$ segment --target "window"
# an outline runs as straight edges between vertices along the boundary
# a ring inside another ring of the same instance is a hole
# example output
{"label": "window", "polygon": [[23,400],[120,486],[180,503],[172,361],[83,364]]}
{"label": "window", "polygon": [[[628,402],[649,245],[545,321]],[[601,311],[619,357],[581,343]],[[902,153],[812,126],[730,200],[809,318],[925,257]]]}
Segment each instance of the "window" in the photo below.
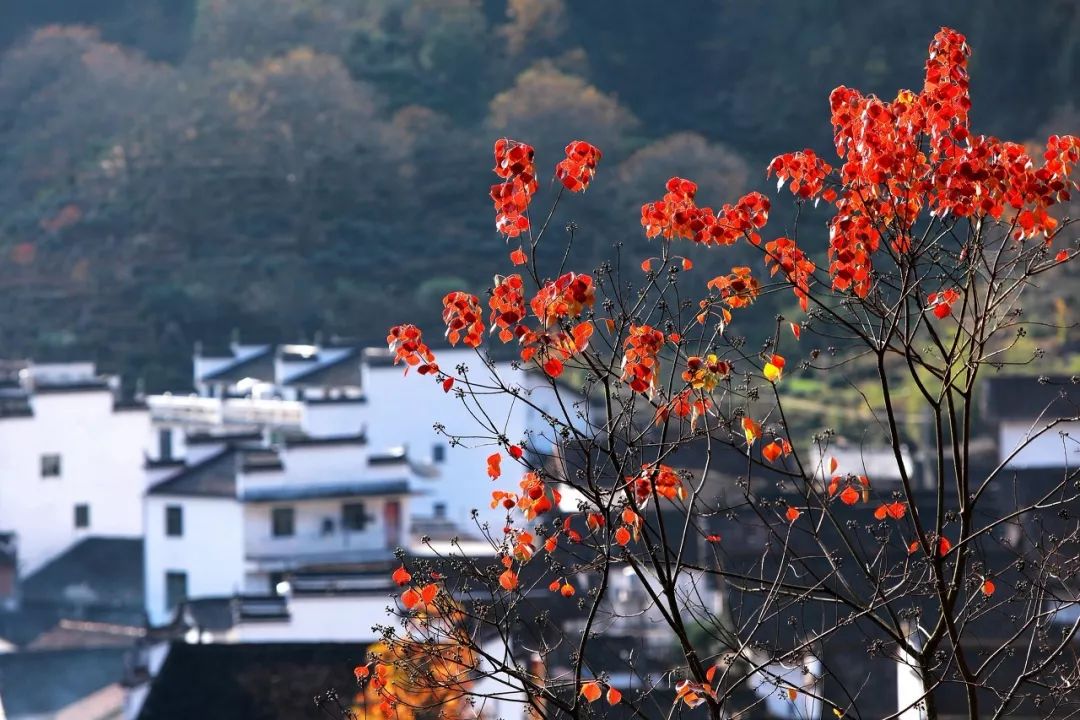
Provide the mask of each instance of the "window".
{"label": "window", "polygon": [[433,505],[433,509],[435,518],[442,519],[446,518],[447,510],[447,504],[442,502],[438,502]]}
{"label": "window", "polygon": [[321,532],[323,536],[333,535],[334,531],[334,519],[327,517],[322,520]]}
{"label": "window", "polygon": [[342,506],[342,528],[346,531],[364,531],[368,523],[375,519],[367,514],[364,503],[347,503]]}
{"label": "window", "polygon": [[74,506],[74,522],[75,528],[88,528],[90,524],[90,509],[88,504],[78,504]]}
{"label": "window", "polygon": [[444,444],[440,443],[433,444],[432,453],[433,462],[438,463],[444,462],[446,457],[446,448]]}
{"label": "window", "polygon": [[40,467],[41,477],[59,477],[61,474],[61,456],[58,454],[43,454],[40,460]]}
{"label": "window", "polygon": [[171,461],[173,458],[172,430],[168,428],[159,430],[158,440],[159,450],[158,460],[165,462]]}
{"label": "window", "polygon": [[167,612],[171,612],[176,606],[187,599],[187,572],[167,571],[165,575],[165,591],[166,597],[165,608]]}
{"label": "window", "polygon": [[272,537],[287,537],[295,535],[295,515],[294,508],[290,507],[280,507],[272,509],[271,522],[272,520]]}
{"label": "window", "polygon": [[183,511],[181,506],[167,506],[165,509],[165,515],[166,535],[170,537],[181,537],[183,534]]}

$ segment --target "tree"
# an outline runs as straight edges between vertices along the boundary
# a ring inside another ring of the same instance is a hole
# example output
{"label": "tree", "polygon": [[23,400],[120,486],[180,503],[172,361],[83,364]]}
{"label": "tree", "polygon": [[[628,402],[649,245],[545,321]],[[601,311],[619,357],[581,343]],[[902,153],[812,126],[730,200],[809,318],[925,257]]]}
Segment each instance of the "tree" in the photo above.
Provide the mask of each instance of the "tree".
{"label": "tree", "polygon": [[[781,236],[769,226],[771,202],[755,191],[717,209],[699,205],[695,182],[673,176],[662,199],[643,205],[640,224],[653,243],[632,254],[628,243],[590,274],[566,270],[573,246],[558,265],[542,267],[538,247],[555,241],[549,214],[528,212],[539,186],[533,148],[506,138],[495,143],[495,224],[511,244],[510,258],[485,302],[463,291],[443,299],[448,341],[477,349],[477,363],[443,368],[416,325],[395,325],[387,339],[394,358],[470,407],[478,427],[446,429],[453,441],[490,444],[491,506],[507,509],[504,527],[479,526],[496,560],[454,552],[428,560],[406,558],[398,572],[402,626],[386,629],[386,642],[432,649],[405,666],[416,679],[455,642],[462,658],[474,657],[468,694],[478,704],[495,697],[523,703],[534,717],[667,716],[681,708],[719,719],[767,711],[783,717],[1065,716],[1077,710],[1077,591],[1072,556],[1078,540],[1076,470],[1064,470],[1031,502],[1009,494],[1006,463],[1034,439],[1080,418],[1066,397],[1000,462],[982,463],[975,448],[978,380],[1011,363],[1008,353],[1030,324],[1019,308],[1029,286],[1076,258],[1076,243],[1062,245],[1071,222],[1052,213],[1079,185],[1080,137],[1051,135],[1038,162],[1021,146],[969,130],[968,44],[958,32],[943,28],[932,40],[923,86],[887,101],[841,86],[829,97],[839,167],[808,149],[776,156],[767,171],[795,200]],[[844,452],[834,430],[801,430],[787,387],[817,374],[873,379],[877,392],[862,394],[875,422],[854,452]],[[740,313],[762,295],[783,292],[791,298],[793,322],[778,316],[761,348],[738,336]],[[591,185],[602,154],[588,142],[574,141],[554,173],[560,184],[555,204]],[[547,379],[553,403],[502,379],[484,348],[517,342],[521,363]],[[508,394],[536,410],[551,429],[546,437],[507,437],[489,399]],[[738,266],[706,282],[682,256],[688,244],[723,254],[742,244],[761,256],[757,267]],[[928,423],[926,489],[907,456],[903,393],[913,394]],[[419,617],[441,607],[461,612],[454,638]],[[812,207],[829,208],[825,257],[817,257]],[[881,662],[894,667],[895,704],[883,712]],[[1041,518],[1057,513],[1068,520],[1051,533]],[[615,654],[610,644],[621,635],[634,652]],[[493,652],[478,638],[501,637],[503,652]]]}

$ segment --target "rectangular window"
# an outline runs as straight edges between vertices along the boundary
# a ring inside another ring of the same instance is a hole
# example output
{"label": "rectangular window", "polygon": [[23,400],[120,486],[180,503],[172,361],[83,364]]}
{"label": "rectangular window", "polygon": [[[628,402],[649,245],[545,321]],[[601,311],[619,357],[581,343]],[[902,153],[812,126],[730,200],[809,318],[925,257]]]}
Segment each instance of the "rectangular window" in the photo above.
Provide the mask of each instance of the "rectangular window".
{"label": "rectangular window", "polygon": [[78,504],[74,506],[74,524],[75,528],[88,528],[90,525],[90,509],[88,504]]}
{"label": "rectangular window", "polygon": [[383,509],[386,543],[388,548],[396,548],[401,544],[402,524],[401,502],[397,500],[389,500],[384,504]]}
{"label": "rectangular window", "polygon": [[186,572],[172,571],[167,571],[165,577],[166,607],[166,611],[170,612],[178,605],[187,599],[188,593],[188,581]]}
{"label": "rectangular window", "polygon": [[165,462],[173,460],[172,431],[168,428],[159,430],[158,442],[159,446],[159,460]]}
{"label": "rectangular window", "polygon": [[165,509],[165,515],[166,535],[170,537],[181,537],[183,534],[183,510],[181,506],[167,506]]}
{"label": "rectangular window", "polygon": [[446,450],[445,444],[440,443],[433,444],[432,453],[433,462],[438,463],[445,462]]}
{"label": "rectangular window", "polygon": [[295,535],[295,513],[293,507],[281,507],[272,509],[272,537],[289,537]]}
{"label": "rectangular window", "polygon": [[61,474],[61,456],[58,454],[43,454],[40,459],[40,469],[41,477],[59,477]]}
{"label": "rectangular window", "polygon": [[364,531],[367,525],[373,518],[366,513],[366,509],[364,503],[360,502],[358,503],[347,503],[342,506],[342,526],[345,531]]}

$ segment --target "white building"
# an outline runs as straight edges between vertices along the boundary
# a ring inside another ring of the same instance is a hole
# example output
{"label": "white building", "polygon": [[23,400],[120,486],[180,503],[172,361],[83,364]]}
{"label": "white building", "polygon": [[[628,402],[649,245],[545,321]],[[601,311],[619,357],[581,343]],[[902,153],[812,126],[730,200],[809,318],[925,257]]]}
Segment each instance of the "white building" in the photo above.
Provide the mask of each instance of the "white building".
{"label": "white building", "polygon": [[997,442],[998,461],[1010,469],[1033,469],[1074,468],[1080,465],[1080,386],[1074,377],[999,376],[991,378],[984,383],[983,412],[986,418],[995,425],[994,430]]}
{"label": "white building", "polygon": [[178,604],[186,599],[273,595],[321,570],[350,577],[369,568],[378,571],[382,588],[396,548],[406,544],[409,533],[408,498],[414,476],[405,456],[373,453],[363,435],[286,439],[272,446],[230,438],[189,438],[186,447],[200,447],[199,455],[150,485],[145,498],[146,609],[152,625],[169,622]]}
{"label": "white building", "polygon": [[93,363],[39,364],[20,362],[0,366],[0,532],[15,532],[20,575],[29,574],[86,536],[140,537],[142,533],[143,448],[150,433],[150,421],[145,405],[118,402],[118,378],[98,376]]}
{"label": "white building", "polygon": [[[404,454],[418,475],[410,507],[419,529],[452,525],[464,535],[477,533],[474,508],[480,521],[501,521],[501,511],[490,509],[491,480],[486,473],[486,457],[498,449],[494,444],[470,438],[482,434],[473,413],[453,392],[445,394],[431,378],[404,372],[404,366],[392,364],[388,351],[306,345],[247,345],[233,342],[227,355],[207,356],[198,348],[193,362],[195,395],[154,395],[147,399],[155,425],[161,433],[160,451],[153,457],[165,460],[182,453],[185,433],[253,432],[266,434],[295,433],[314,438],[364,433],[373,453]],[[497,363],[495,369],[503,385],[521,390],[518,398],[499,393],[484,395],[484,409],[511,443],[527,442],[527,450],[540,453],[550,452],[552,430],[543,419],[544,412],[564,416],[546,379],[504,363]],[[474,381],[491,383],[491,373],[470,349],[438,349],[438,363],[449,371],[466,364]],[[563,405],[574,415],[577,395],[560,388]]]}

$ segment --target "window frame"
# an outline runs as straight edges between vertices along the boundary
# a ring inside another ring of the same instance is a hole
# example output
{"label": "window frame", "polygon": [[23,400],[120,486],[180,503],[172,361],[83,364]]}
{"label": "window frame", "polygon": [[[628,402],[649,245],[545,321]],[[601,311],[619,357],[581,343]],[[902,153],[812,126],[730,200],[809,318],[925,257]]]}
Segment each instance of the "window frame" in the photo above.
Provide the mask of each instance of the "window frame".
{"label": "window frame", "polygon": [[40,478],[45,479],[62,477],[62,457],[60,453],[41,453],[39,463],[39,470]]}
{"label": "window frame", "polygon": [[87,503],[76,503],[73,508],[74,512],[74,516],[73,520],[75,529],[80,530],[89,529],[91,521],[90,505]]}
{"label": "window frame", "polygon": [[[356,501],[343,503],[341,510],[341,526],[343,532],[352,533],[359,533],[367,531],[369,527],[377,522],[377,518],[367,512],[368,508],[363,501]],[[359,525],[353,522],[359,517]],[[356,514],[356,508],[359,508],[359,515]]]}
{"label": "window frame", "polygon": [[277,539],[294,537],[296,534],[296,515],[294,506],[278,506],[271,508],[270,516],[270,531],[271,537]]}
{"label": "window frame", "polygon": [[184,537],[184,514],[182,505],[165,505],[165,537]]}

